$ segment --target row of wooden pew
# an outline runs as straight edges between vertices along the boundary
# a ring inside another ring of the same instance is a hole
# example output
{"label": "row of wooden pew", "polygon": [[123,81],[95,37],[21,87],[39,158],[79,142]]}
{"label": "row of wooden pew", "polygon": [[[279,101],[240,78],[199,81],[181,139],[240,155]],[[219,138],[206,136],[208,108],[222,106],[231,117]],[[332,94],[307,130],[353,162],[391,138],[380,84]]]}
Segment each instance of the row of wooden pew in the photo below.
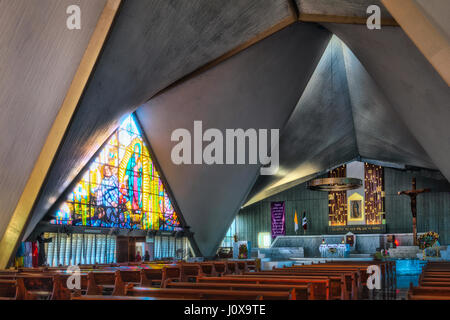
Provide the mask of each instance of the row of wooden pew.
{"label": "row of wooden pew", "polygon": [[6,270],[0,271],[0,299],[45,299],[49,298],[54,300],[69,299],[73,296],[78,299],[88,296],[104,296],[109,295],[114,296],[137,295],[142,288],[152,289],[152,295],[171,297],[168,293],[164,295],[164,290],[159,290],[159,295],[155,294],[155,289],[165,289],[168,282],[174,282],[195,281],[200,277],[223,276],[229,274],[237,275],[250,271],[257,271],[256,261],[213,261],[202,263],[171,263],[167,264],[155,263],[116,265],[104,265],[80,266],[80,274],[81,286],[80,290],[68,290],[67,285],[67,279],[72,275],[67,273],[65,268],[58,267],[54,268],[21,268],[17,270]]}
{"label": "row of wooden pew", "polygon": [[[201,295],[209,294],[218,297],[218,290],[235,291],[234,299],[238,299],[237,294],[259,294],[256,298],[265,299],[309,299],[314,300],[325,299],[358,299],[367,279],[367,267],[372,264],[377,264],[382,271],[382,275],[385,279],[385,285],[393,286],[395,282],[395,265],[393,261],[377,262],[357,262],[331,263],[309,266],[299,266],[280,268],[275,268],[270,271],[246,271],[240,274],[226,274],[220,277],[204,276],[195,276],[196,282],[189,282],[178,279],[169,279],[165,285],[165,289],[188,290],[195,290]],[[150,296],[154,293],[144,288],[135,288],[127,290],[127,295],[143,295]],[[172,293],[182,293],[179,291],[171,290]],[[282,294],[272,294],[275,292],[285,292]]]}
{"label": "row of wooden pew", "polygon": [[423,269],[418,282],[418,286],[414,287],[412,283],[410,284],[410,288],[408,292],[408,299],[413,300],[450,300],[450,262],[428,262]]}
{"label": "row of wooden pew", "polygon": [[68,289],[67,280],[71,275],[62,268],[25,269],[0,271],[0,297],[12,299],[43,299],[48,298],[56,300],[67,299],[81,300],[138,299],[221,299],[239,300],[243,299],[274,300],[278,299],[303,300],[360,299],[367,280],[367,267],[375,263],[380,267],[384,286],[392,287],[395,282],[395,263],[390,261],[381,262],[369,261],[352,261],[323,263],[310,265],[275,268],[269,271],[260,271],[256,261],[231,261],[211,261],[199,263],[153,263],[126,265],[109,265],[81,267],[80,277],[81,283],[80,289]]}

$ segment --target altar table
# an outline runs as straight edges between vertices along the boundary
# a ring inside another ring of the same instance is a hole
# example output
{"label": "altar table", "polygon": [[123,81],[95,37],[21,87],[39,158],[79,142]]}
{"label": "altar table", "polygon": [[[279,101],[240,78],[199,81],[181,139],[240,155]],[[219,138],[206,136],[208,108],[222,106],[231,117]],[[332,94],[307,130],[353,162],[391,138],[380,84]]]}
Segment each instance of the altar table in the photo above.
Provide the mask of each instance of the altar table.
{"label": "altar table", "polygon": [[322,258],[330,258],[347,257],[349,253],[350,249],[350,245],[348,244],[322,244],[319,246],[319,250]]}

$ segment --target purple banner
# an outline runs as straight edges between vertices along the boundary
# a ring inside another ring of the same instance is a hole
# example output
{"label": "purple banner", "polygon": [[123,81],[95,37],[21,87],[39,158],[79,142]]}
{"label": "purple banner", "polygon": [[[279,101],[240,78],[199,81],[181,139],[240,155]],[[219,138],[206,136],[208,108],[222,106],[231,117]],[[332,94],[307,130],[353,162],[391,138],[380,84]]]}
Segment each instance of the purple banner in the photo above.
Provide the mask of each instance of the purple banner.
{"label": "purple banner", "polygon": [[271,202],[271,224],[272,238],[274,238],[280,235],[285,235],[286,232],[285,227],[285,203],[283,202]]}

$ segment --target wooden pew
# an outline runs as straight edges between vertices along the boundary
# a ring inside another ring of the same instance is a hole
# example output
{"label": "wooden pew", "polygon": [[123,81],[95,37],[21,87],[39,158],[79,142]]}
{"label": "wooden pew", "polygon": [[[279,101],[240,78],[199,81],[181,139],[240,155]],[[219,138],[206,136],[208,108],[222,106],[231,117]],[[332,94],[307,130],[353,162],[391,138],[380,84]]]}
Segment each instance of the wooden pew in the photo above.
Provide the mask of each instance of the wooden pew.
{"label": "wooden pew", "polygon": [[[371,265],[376,265],[380,267],[382,278],[386,287],[392,287],[395,285],[396,273],[395,261],[332,261],[317,265],[313,264],[304,267],[316,268],[339,267],[352,267],[356,268],[360,271],[362,284],[365,285],[367,281],[369,275],[367,273],[367,267]],[[300,266],[292,266],[295,267],[302,267]],[[291,266],[287,268],[292,268]]]}
{"label": "wooden pew", "polygon": [[120,270],[120,269],[113,272],[110,271],[106,272],[92,271],[87,274],[81,274],[81,290],[69,290],[67,287],[67,280],[70,275],[68,274],[58,274],[53,276],[53,284],[52,300],[66,300],[71,299],[72,294],[76,296],[81,295],[84,290],[87,295],[103,295],[109,291],[111,294],[116,296],[125,295],[127,287],[139,285],[141,281],[140,270]]}
{"label": "wooden pew", "polygon": [[207,262],[203,262],[199,264],[201,268],[202,274],[202,276],[216,276],[218,275],[215,269],[215,267],[214,263]]}
{"label": "wooden pew", "polygon": [[235,283],[250,284],[260,284],[283,285],[303,285],[311,284],[313,293],[315,299],[325,300],[334,299],[348,299],[348,295],[345,287],[344,280],[340,277],[309,277],[301,278],[303,277],[278,276],[274,277],[266,276],[257,277],[259,276],[229,275],[224,277],[212,277],[198,278],[198,283],[222,283],[231,284]]}
{"label": "wooden pew", "polygon": [[162,272],[162,276],[161,287],[164,288],[167,281],[171,280],[182,281],[182,276],[181,265],[176,265],[172,266],[167,266],[163,267]]}
{"label": "wooden pew", "polygon": [[[305,266],[292,267],[278,268],[274,267],[272,271],[277,272],[301,273],[313,275],[314,274],[322,274],[351,273],[352,275],[351,286],[352,290],[356,289],[356,292],[361,291],[363,287],[367,281],[367,273],[363,268],[350,266],[322,266],[318,267],[318,265],[312,266],[309,265]],[[353,297],[356,299],[358,297]],[[365,276],[364,278],[363,273]]]}
{"label": "wooden pew", "polygon": [[17,273],[14,275],[1,275],[0,280],[19,280],[24,283],[24,287],[30,299],[38,299],[45,300],[50,298],[53,290],[53,280],[51,275],[44,273]]}
{"label": "wooden pew", "polygon": [[127,291],[127,296],[139,296],[163,298],[190,299],[219,300],[254,300],[258,299],[269,300],[291,300],[295,299],[295,290],[284,292],[274,291],[252,291],[216,290],[207,290],[185,289],[163,288],[160,289],[156,288],[141,288],[137,287]]}
{"label": "wooden pew", "polygon": [[[138,300],[142,301],[153,300],[180,300],[182,299],[171,298],[167,298],[147,297],[127,296],[105,296],[85,295],[83,296],[74,296],[70,299],[73,300],[92,300],[96,301],[111,300]],[[194,298],[190,298],[190,300],[195,300]]]}
{"label": "wooden pew", "polygon": [[238,267],[237,268],[237,263],[233,261],[226,261],[227,270],[227,274],[241,274]]}
{"label": "wooden pew", "polygon": [[196,280],[196,278],[200,276],[204,276],[203,270],[202,266],[198,263],[182,263],[181,265],[180,263],[181,269],[181,275],[179,281],[184,282],[186,282],[190,280]]}
{"label": "wooden pew", "polygon": [[139,285],[141,282],[141,270],[143,269],[137,270],[126,270],[121,269],[117,270],[122,282],[127,283],[131,283],[135,285]]}
{"label": "wooden pew", "polygon": [[76,291],[78,290],[71,290],[67,288],[67,277],[60,275],[54,275],[53,278],[53,289],[51,297],[51,300],[70,300],[71,298],[72,293],[78,292],[78,295],[81,295],[81,287],[79,292]]}
{"label": "wooden pew", "polygon": [[408,292],[408,300],[450,300],[450,287],[422,287],[424,286],[413,287],[412,283]]}
{"label": "wooden pew", "polygon": [[247,261],[235,261],[237,270],[242,274],[249,271],[247,263]]}
{"label": "wooden pew", "polygon": [[226,262],[222,262],[216,261],[214,262],[213,262],[216,273],[218,276],[222,276],[229,273],[228,266]]}
{"label": "wooden pew", "polygon": [[428,287],[449,287],[450,289],[450,280],[446,280],[448,281],[423,281],[419,282],[420,287],[421,286]]}
{"label": "wooden pew", "polygon": [[0,300],[17,300],[17,285],[16,280],[0,280]]}
{"label": "wooden pew", "polygon": [[11,270],[0,270],[0,276],[15,276],[18,272],[19,274],[18,270],[13,269]]}
{"label": "wooden pew", "polygon": [[247,270],[250,271],[260,271],[260,269],[256,260],[250,260],[248,261],[247,262]]}
{"label": "wooden pew", "polygon": [[162,282],[163,276],[162,274],[163,270],[161,269],[154,269],[146,268],[140,270],[141,278],[140,282],[140,286],[147,287],[157,286],[160,287],[162,286]]}
{"label": "wooden pew", "polygon": [[236,283],[204,283],[196,282],[198,283],[184,282],[168,282],[166,288],[170,288],[208,290],[238,290],[251,291],[279,291],[284,292],[294,290],[295,292],[295,300],[314,300],[314,294],[311,283],[300,285],[267,284]]}
{"label": "wooden pew", "polygon": [[80,273],[80,289],[68,289],[67,285],[67,281],[71,274],[65,273],[54,273],[53,276],[53,289],[51,297],[51,300],[70,300],[72,294],[81,295],[87,293],[88,287],[88,273]]}
{"label": "wooden pew", "polygon": [[360,279],[359,275],[357,271],[351,271],[321,270],[311,270],[313,271],[306,270],[298,271],[294,270],[288,271],[282,271],[275,270],[271,271],[251,272],[244,273],[243,275],[248,276],[287,276],[296,277],[300,276],[302,277],[325,276],[333,276],[340,277],[343,281],[345,287],[345,291],[349,296],[342,297],[344,299],[348,299],[350,298],[354,300],[358,300],[358,293],[361,289]]}
{"label": "wooden pew", "polygon": [[25,288],[24,282],[22,278],[19,278],[15,280],[0,280],[0,300],[30,300],[34,299],[34,296],[30,295]]}
{"label": "wooden pew", "polygon": [[112,291],[112,295],[125,295],[125,289],[124,284],[121,280],[119,270],[115,272],[88,272],[88,286],[86,294],[89,295],[102,295],[108,291]]}
{"label": "wooden pew", "polygon": [[412,283],[410,284],[410,288],[408,292],[408,299],[415,300],[450,300],[450,262],[428,262],[426,266],[423,268],[422,273],[419,278],[419,286],[413,287]]}

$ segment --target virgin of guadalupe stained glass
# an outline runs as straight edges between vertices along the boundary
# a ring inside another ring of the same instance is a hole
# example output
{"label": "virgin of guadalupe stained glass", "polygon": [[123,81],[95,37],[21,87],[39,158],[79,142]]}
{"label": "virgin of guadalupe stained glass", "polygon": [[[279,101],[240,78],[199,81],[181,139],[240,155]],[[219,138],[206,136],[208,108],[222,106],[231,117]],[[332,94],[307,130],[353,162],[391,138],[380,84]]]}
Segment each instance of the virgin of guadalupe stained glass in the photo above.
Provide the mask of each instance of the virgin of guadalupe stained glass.
{"label": "virgin of guadalupe stained glass", "polygon": [[91,164],[81,179],[55,214],[55,219],[50,223],[79,226],[112,227],[148,230],[146,229],[171,231],[181,229],[177,214],[174,209],[158,172],[155,167],[133,115],[129,115],[121,124]]}

